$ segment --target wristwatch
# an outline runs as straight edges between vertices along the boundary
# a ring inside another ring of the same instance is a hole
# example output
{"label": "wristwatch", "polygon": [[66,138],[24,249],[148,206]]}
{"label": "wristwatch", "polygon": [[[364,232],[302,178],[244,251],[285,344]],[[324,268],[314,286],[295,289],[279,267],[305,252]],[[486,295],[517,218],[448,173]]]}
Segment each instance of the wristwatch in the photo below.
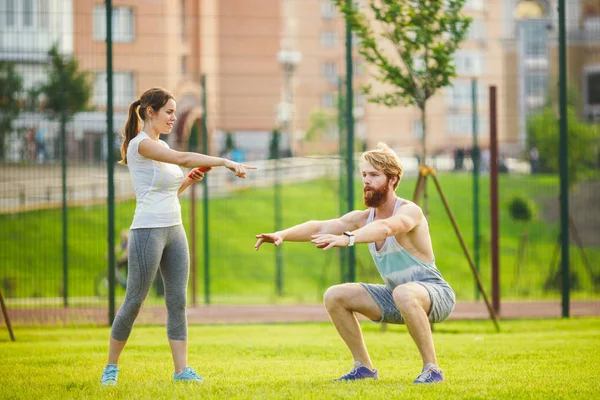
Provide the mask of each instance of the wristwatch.
{"label": "wristwatch", "polygon": [[342,233],[346,236],[349,237],[350,241],[348,245],[348,247],[353,246],[355,241],[355,237],[354,233],[353,233],[349,231],[346,231]]}

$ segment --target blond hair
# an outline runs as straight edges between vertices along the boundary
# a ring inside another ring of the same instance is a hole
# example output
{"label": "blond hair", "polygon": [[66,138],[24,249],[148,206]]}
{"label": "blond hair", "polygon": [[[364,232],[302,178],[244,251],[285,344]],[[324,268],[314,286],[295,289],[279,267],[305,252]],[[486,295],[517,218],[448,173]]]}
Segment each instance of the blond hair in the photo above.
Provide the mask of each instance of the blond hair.
{"label": "blond hair", "polygon": [[367,151],[362,154],[361,159],[369,163],[378,170],[382,172],[390,179],[394,177],[398,178],[397,182],[394,185],[394,190],[396,189],[403,175],[403,168],[400,160],[396,153],[386,144],[382,142],[377,144],[376,149]]}

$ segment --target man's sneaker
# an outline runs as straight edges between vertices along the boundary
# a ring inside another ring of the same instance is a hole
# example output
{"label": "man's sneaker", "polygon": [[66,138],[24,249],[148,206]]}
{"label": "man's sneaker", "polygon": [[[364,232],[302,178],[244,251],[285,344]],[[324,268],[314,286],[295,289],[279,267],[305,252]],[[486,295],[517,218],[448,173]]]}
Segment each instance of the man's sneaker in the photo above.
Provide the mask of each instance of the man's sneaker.
{"label": "man's sneaker", "polygon": [[103,371],[101,379],[101,384],[107,386],[112,386],[117,384],[117,378],[119,370],[115,364],[107,364]]}
{"label": "man's sneaker", "polygon": [[416,379],[413,383],[416,384],[424,384],[439,383],[444,381],[444,376],[442,371],[435,364],[431,363],[427,363],[423,369],[422,372]]}
{"label": "man's sneaker", "polygon": [[195,382],[199,383],[203,382],[203,381],[202,377],[197,374],[190,366],[184,368],[182,372],[178,373],[174,373],[174,378],[173,376],[174,381],[191,382]]}
{"label": "man's sneaker", "polygon": [[350,372],[340,377],[341,378],[334,379],[334,381],[349,381],[363,379],[379,379],[378,373],[377,369],[371,370],[363,365],[360,361],[356,360],[354,366]]}

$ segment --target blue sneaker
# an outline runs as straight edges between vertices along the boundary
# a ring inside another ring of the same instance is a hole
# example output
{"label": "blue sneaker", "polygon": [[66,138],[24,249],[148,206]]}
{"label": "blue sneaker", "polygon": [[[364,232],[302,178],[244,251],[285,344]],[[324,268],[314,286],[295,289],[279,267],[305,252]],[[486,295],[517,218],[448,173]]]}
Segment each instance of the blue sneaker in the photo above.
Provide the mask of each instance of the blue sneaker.
{"label": "blue sneaker", "polygon": [[202,383],[203,381],[202,377],[197,374],[190,366],[184,368],[184,370],[180,373],[174,373],[173,377],[174,381],[191,382],[193,382]]}
{"label": "blue sneaker", "polygon": [[424,384],[439,383],[444,381],[444,376],[442,371],[435,364],[431,363],[427,363],[423,369],[421,374],[417,377],[413,384]]}
{"label": "blue sneaker", "polygon": [[107,386],[113,386],[117,384],[117,378],[119,370],[115,364],[107,364],[103,371],[101,378],[101,384]]}
{"label": "blue sneaker", "polygon": [[333,381],[350,381],[362,379],[379,379],[378,373],[377,369],[371,370],[360,363],[360,361],[355,361],[353,369],[348,373],[338,378]]}

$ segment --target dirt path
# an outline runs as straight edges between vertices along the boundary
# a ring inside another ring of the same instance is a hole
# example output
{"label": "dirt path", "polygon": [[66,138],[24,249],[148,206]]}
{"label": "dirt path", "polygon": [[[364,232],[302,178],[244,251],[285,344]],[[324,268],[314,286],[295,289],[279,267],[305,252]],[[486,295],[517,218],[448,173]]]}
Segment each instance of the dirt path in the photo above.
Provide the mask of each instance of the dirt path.
{"label": "dirt path", "polygon": [[[245,306],[231,305],[217,305],[193,307],[188,308],[187,314],[189,324],[263,323],[318,322],[329,321],[329,317],[321,304],[314,305],[249,305]],[[86,324],[107,325],[107,312],[105,308],[49,308],[32,310],[20,309],[9,310],[11,321],[14,327],[25,326],[54,326]],[[501,318],[507,319],[528,318],[556,318],[561,317],[561,306],[559,301],[534,301],[530,302],[506,302],[501,305]],[[451,320],[480,319],[488,319],[487,307],[482,303],[459,303],[450,317]],[[600,316],[600,301],[571,301],[570,315],[574,317],[587,316]],[[154,307],[143,308],[136,324],[164,324],[166,320],[166,307]],[[5,324],[3,319],[0,315],[0,323]]]}

